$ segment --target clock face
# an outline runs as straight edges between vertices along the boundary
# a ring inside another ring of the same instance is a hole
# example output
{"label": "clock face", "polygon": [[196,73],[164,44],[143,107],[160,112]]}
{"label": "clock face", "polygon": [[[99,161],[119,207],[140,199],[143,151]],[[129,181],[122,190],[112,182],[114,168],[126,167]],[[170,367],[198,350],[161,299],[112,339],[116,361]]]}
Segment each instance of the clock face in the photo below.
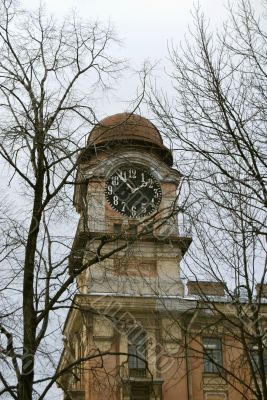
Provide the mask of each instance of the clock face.
{"label": "clock face", "polygon": [[113,209],[125,216],[132,218],[142,217],[150,214],[157,210],[160,204],[162,197],[162,193],[160,183],[145,169],[133,166],[125,166],[118,169],[107,179],[105,191],[107,200]]}

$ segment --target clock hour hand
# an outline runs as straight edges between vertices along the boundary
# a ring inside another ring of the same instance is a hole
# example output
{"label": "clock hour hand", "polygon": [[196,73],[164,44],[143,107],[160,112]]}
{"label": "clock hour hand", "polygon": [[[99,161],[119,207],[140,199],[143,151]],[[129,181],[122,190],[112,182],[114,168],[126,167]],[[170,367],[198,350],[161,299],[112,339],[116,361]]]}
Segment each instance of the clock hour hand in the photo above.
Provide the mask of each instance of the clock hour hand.
{"label": "clock hour hand", "polygon": [[138,187],[133,189],[132,193],[134,193],[140,189],[140,188],[145,187],[147,186],[147,182],[143,182],[142,185],[141,185]]}

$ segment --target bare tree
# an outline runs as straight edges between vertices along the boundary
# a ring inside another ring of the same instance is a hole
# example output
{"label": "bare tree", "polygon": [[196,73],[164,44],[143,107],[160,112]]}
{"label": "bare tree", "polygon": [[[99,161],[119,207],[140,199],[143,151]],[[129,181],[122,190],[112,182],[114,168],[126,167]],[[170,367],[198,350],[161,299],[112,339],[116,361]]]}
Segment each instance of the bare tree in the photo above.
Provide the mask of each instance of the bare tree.
{"label": "bare tree", "polygon": [[93,255],[86,265],[68,273],[68,257],[71,246],[71,238],[65,233],[72,186],[75,182],[74,175],[77,166],[78,154],[84,150],[85,138],[93,124],[97,121],[94,108],[94,98],[97,90],[107,90],[125,66],[123,62],[113,58],[110,47],[118,41],[111,27],[103,27],[99,24],[81,20],[75,13],[59,22],[47,14],[41,5],[35,12],[22,11],[13,0],[1,0],[0,5],[0,46],[1,50],[0,71],[0,152],[2,168],[8,172],[8,192],[1,194],[1,244],[0,251],[2,276],[0,286],[0,294],[2,306],[0,328],[0,379],[1,383],[0,396],[17,399],[43,398],[56,380],[53,352],[58,352],[57,347],[49,338],[53,338],[60,316],[57,310],[69,306],[72,295],[75,290],[75,277],[86,268],[109,256],[108,252],[100,253],[106,242],[100,240],[97,254]]}
{"label": "bare tree", "polygon": [[[261,16],[255,12],[249,0],[240,0],[235,7],[229,7],[229,18],[218,32],[212,33],[199,7],[195,9],[193,27],[183,47],[169,47],[169,53],[172,65],[171,79],[173,90],[172,99],[152,86],[148,101],[161,128],[172,141],[177,157],[177,165],[185,177],[184,190],[189,200],[187,212],[194,230],[194,242],[185,266],[185,274],[199,283],[198,299],[214,318],[206,320],[206,327],[221,324],[225,326],[225,335],[232,338],[232,343],[228,349],[228,355],[236,353],[220,375],[246,398],[267,399],[266,374],[266,281],[267,261],[266,246],[267,224],[267,173],[266,118],[267,52],[266,11],[264,7]],[[201,285],[201,279],[216,281],[224,287],[225,295],[220,300],[208,296]],[[194,338],[201,336],[203,326],[198,331],[194,330]],[[190,336],[185,324],[182,329]],[[228,307],[221,307],[226,300]],[[235,345],[238,351],[234,352]]]}

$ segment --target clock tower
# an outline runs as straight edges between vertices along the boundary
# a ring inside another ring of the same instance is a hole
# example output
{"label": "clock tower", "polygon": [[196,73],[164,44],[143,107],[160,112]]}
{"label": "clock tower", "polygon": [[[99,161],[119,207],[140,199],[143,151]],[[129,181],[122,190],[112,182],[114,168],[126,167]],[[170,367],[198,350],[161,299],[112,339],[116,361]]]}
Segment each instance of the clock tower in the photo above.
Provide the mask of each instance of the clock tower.
{"label": "clock tower", "polygon": [[[65,393],[65,399],[93,400],[112,399],[120,400],[141,399],[145,400],[160,399],[171,400],[176,397],[179,372],[177,368],[179,325],[173,324],[172,311],[183,297],[183,285],[181,281],[179,264],[191,241],[189,237],[181,235],[178,223],[179,207],[177,200],[177,193],[181,180],[181,174],[172,167],[172,153],[164,144],[157,128],[148,120],[138,115],[122,113],[104,119],[91,131],[85,151],[80,155],[75,187],[74,204],[80,218],[70,258],[69,272],[76,275],[77,292],[64,327],[65,345],[58,371],[67,370],[57,381]],[[184,390],[180,383],[180,391]]]}

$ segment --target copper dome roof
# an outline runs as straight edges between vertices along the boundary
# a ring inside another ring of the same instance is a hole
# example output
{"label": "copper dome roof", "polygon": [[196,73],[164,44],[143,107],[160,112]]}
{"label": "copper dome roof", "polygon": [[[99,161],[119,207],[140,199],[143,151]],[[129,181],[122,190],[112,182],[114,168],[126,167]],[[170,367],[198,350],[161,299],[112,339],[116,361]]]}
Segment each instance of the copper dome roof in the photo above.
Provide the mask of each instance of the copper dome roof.
{"label": "copper dome roof", "polygon": [[138,143],[161,151],[163,157],[168,164],[172,164],[172,156],[170,150],[165,147],[161,136],[157,128],[147,119],[137,114],[123,113],[119,113],[105,118],[96,125],[91,132],[88,139],[88,146],[93,147],[109,143]]}
{"label": "copper dome roof", "polygon": [[93,129],[89,137],[89,144],[93,143],[94,144],[104,143],[111,140],[117,139],[122,140],[135,139],[139,139],[147,141],[162,146],[163,142],[159,132],[155,126],[148,120],[140,115],[124,113],[120,113],[105,118]]}

